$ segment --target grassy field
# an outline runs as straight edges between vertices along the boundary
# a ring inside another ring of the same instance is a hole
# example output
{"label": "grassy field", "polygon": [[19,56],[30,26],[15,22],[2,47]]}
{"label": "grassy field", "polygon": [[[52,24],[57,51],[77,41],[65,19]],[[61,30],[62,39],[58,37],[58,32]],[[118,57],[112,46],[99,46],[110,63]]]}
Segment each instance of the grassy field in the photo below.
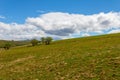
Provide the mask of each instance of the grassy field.
{"label": "grassy field", "polygon": [[0,80],[120,80],[120,34],[109,34],[111,35],[106,35],[90,37],[82,38],[71,39],[58,41],[53,42],[51,45],[40,45],[33,47],[21,47],[11,48],[10,50],[6,50],[6,51],[1,49],[0,52]]}

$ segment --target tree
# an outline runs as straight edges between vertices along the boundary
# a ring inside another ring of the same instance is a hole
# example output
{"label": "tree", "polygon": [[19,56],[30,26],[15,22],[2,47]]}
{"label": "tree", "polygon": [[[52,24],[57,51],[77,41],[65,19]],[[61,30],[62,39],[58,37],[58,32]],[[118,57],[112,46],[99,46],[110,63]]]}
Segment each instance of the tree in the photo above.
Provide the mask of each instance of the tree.
{"label": "tree", "polygon": [[5,43],[4,48],[6,50],[10,49],[11,45],[10,43]]}
{"label": "tree", "polygon": [[45,37],[41,37],[41,41],[43,45],[45,42]]}
{"label": "tree", "polygon": [[48,45],[50,44],[53,39],[52,37],[46,37],[45,40],[45,44]]}
{"label": "tree", "polygon": [[39,41],[35,39],[32,39],[31,42],[32,46],[33,46],[37,45]]}

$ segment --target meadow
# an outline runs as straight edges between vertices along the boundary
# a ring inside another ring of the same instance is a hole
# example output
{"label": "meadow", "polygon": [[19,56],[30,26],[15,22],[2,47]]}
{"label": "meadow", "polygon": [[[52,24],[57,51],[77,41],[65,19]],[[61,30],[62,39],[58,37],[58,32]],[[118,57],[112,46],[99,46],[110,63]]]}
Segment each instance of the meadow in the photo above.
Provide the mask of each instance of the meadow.
{"label": "meadow", "polygon": [[49,45],[40,45],[32,47],[27,46],[19,47],[14,47],[9,50],[6,50],[0,49],[0,80],[120,80],[120,33],[116,34],[113,34],[97,36],[90,37],[78,38],[63,40],[55,41],[53,42]]}

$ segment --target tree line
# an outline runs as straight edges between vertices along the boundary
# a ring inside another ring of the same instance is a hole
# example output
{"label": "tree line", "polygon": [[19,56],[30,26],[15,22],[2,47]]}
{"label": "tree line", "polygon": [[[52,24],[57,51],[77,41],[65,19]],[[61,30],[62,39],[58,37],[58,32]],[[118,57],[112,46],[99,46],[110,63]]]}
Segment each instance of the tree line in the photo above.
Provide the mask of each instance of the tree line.
{"label": "tree line", "polygon": [[[52,42],[53,38],[51,37],[41,37],[41,39],[40,40],[34,39],[33,38],[30,42],[32,46],[35,46],[39,44],[48,45]],[[12,44],[8,42],[6,42],[3,48],[6,50],[10,49],[12,46]]]}

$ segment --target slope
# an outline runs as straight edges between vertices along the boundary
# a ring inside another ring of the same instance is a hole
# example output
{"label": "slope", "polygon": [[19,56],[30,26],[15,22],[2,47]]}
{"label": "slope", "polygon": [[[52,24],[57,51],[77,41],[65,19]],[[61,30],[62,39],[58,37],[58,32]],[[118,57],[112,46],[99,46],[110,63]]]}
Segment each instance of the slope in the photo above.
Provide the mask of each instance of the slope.
{"label": "slope", "polygon": [[7,51],[3,50],[0,51],[0,80],[120,80],[120,34],[109,34],[111,35],[106,35],[90,37],[80,38],[72,39],[57,41],[54,42],[50,45],[41,45],[33,47],[19,47],[13,48]]}

